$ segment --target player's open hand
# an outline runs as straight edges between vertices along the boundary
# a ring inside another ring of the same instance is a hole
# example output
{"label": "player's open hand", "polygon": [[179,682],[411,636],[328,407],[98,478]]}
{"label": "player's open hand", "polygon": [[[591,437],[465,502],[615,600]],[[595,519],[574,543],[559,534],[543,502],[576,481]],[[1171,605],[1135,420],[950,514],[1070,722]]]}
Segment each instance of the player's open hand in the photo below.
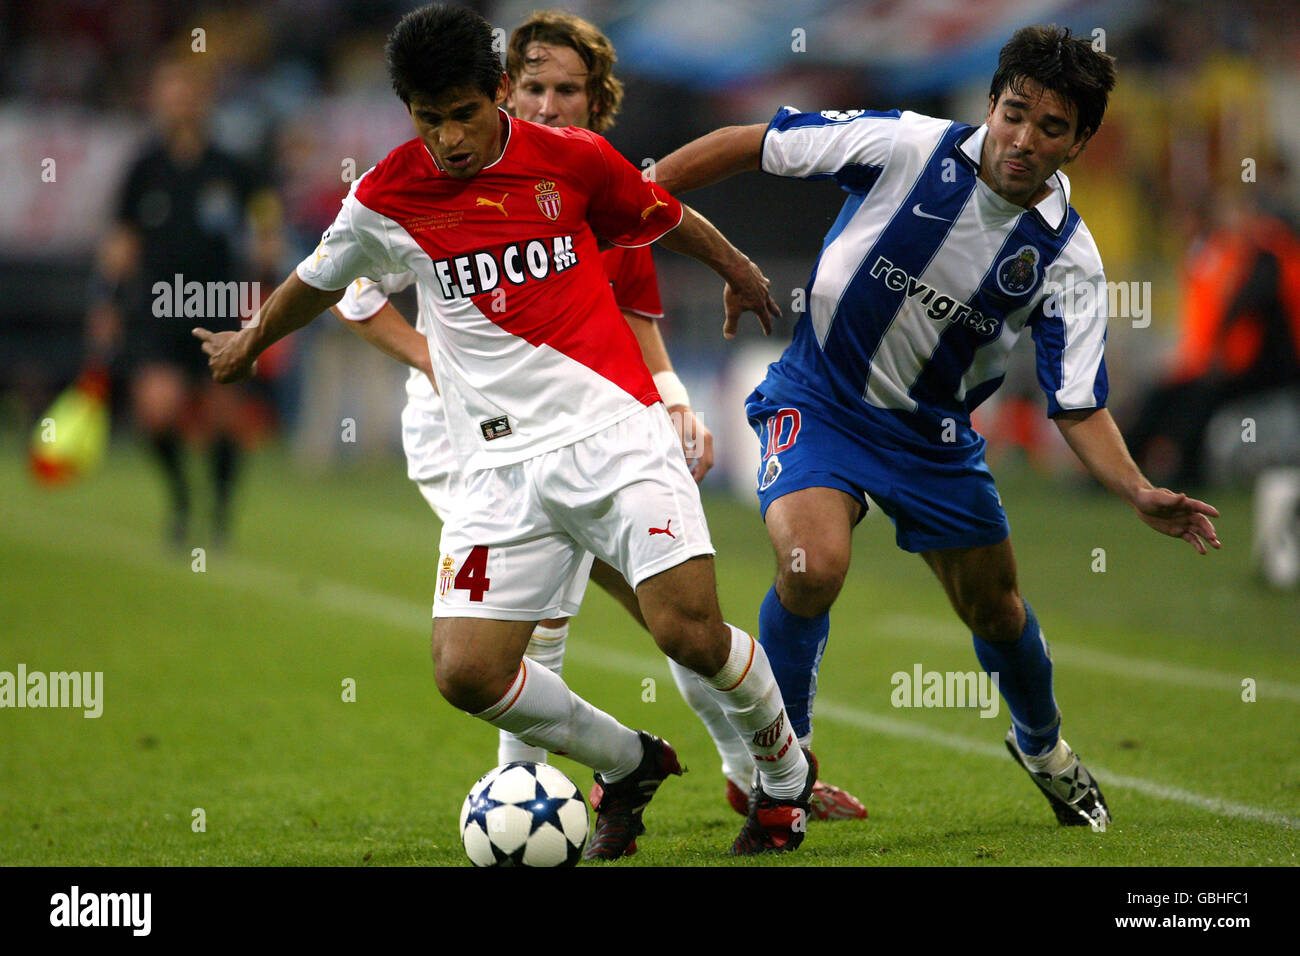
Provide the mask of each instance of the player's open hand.
{"label": "player's open hand", "polygon": [[233,331],[212,332],[203,328],[194,328],[191,333],[202,342],[202,350],[208,357],[208,363],[214,379],[219,383],[227,383],[239,381],[250,377],[255,370],[256,362],[248,357],[244,348],[241,333]]}
{"label": "player's open hand", "polygon": [[1218,550],[1221,544],[1210,518],[1219,516],[1219,512],[1211,505],[1165,488],[1150,488],[1139,492],[1134,501],[1134,506],[1143,521],[1159,532],[1188,541],[1202,555],[1207,554],[1206,543]]}
{"label": "player's open hand", "polygon": [[687,405],[674,405],[669,410],[670,418],[680,437],[683,451],[692,476],[697,482],[701,481],[714,464],[713,437],[710,431]]}
{"label": "player's open hand", "polygon": [[774,319],[782,314],[769,291],[770,281],[751,260],[744,259],[742,265],[733,271],[724,289],[724,303],[725,317],[723,330],[724,338],[730,339],[735,336],[740,315],[746,311],[752,311],[759,319],[765,335],[771,335]]}

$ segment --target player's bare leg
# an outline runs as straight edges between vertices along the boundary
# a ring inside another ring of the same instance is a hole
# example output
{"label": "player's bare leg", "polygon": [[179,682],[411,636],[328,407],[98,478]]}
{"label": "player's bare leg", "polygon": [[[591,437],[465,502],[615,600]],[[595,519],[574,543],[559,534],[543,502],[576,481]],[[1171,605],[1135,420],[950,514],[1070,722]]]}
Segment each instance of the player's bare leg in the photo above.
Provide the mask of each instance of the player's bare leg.
{"label": "player's bare leg", "polygon": [[[777,562],[776,578],[760,609],[760,640],[768,654],[796,733],[804,746],[810,746],[817,670],[829,636],[829,611],[844,582],[850,562],[852,530],[862,514],[863,502],[839,489],[812,486],[777,498],[768,508],[764,519]],[[868,810],[857,798],[842,789],[817,780],[810,807],[815,819],[863,819]]]}
{"label": "player's bare leg", "polygon": [[183,373],[176,366],[156,362],[143,365],[134,377],[131,387],[133,409],[137,422],[145,433],[162,466],[171,498],[171,519],[168,535],[175,546],[182,545],[187,529],[190,506],[189,488],[184,475],[182,442],[179,431],[180,416],[185,407],[188,394]]}
{"label": "player's bare leg", "polygon": [[813,780],[811,767],[792,730],[764,649],[748,634],[724,622],[717,603],[713,557],[701,554],[639,583],[637,594],[646,623],[660,649],[672,659],[698,674],[738,735],[745,739],[760,770],[745,828],[733,846],[733,854],[795,849],[802,841]]}
{"label": "player's bare leg", "polygon": [[534,628],[533,622],[504,621],[475,618],[438,617],[434,621],[432,651],[438,688],[449,703],[519,737],[523,741],[551,752],[561,752],[607,776],[619,778],[635,769],[643,753],[637,734],[572,693],[557,675],[524,656]]}
{"label": "player's bare leg", "polygon": [[1011,541],[1007,538],[1000,543],[982,547],[947,549],[922,553],[923,558],[938,578],[958,616],[974,634],[986,641],[997,643],[1013,643],[1018,640],[1025,626],[1026,615],[1017,580],[1017,569]]}
{"label": "player's bare leg", "polygon": [[648,629],[636,593],[627,582],[622,573],[603,561],[597,559],[593,561],[589,579],[601,588],[627,611],[642,628]]}
{"label": "player's bare leg", "polygon": [[808,619],[827,613],[840,591],[850,563],[852,530],[861,515],[862,503],[839,489],[812,487],[793,492],[772,502],[765,515],[767,531],[777,559],[776,589],[782,605],[791,613]]}
{"label": "player's bare leg", "polygon": [[1060,734],[1061,716],[1053,694],[1051,653],[1035,614],[1019,593],[1014,551],[1009,537],[994,545],[923,552],[922,556],[939,579],[955,611],[972,632],[976,653],[984,669],[993,676],[1012,716],[1012,729],[1006,736],[1007,749],[1041,789],[1062,825],[1090,825],[1103,830],[1111,817],[1099,787]]}
{"label": "player's bare leg", "polygon": [[[728,779],[728,794],[733,806],[743,815],[747,814],[749,792],[752,786],[755,766],[746,743],[735,731],[724,712],[698,674],[668,657],[667,661],[675,683],[687,704],[706,727],[721,758],[723,774]],[[648,632],[636,593],[618,570],[598,559],[593,562],[590,578],[625,609]],[[600,789],[597,783],[592,790],[591,801],[594,807],[599,801]]]}

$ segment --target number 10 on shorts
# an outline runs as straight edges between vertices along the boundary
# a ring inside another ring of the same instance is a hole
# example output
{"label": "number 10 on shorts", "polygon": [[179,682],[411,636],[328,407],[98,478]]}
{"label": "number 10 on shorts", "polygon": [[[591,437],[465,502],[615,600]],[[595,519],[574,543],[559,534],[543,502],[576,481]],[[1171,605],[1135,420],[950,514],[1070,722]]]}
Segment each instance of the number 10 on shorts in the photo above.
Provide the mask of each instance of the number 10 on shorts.
{"label": "number 10 on shorts", "polygon": [[445,596],[449,584],[458,590],[469,590],[469,601],[482,602],[486,593],[490,588],[491,581],[486,572],[487,566],[488,546],[478,545],[473,547],[463,563],[458,573],[452,574],[455,570],[455,563],[452,555],[444,555],[441,563],[439,593]]}

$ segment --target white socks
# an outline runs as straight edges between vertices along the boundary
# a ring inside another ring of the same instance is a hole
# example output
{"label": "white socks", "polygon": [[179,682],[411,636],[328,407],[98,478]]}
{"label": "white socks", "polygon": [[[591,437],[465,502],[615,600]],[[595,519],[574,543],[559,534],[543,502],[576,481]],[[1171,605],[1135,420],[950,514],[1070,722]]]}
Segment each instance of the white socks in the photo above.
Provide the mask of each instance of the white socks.
{"label": "white socks", "polygon": [[1063,739],[1058,739],[1057,743],[1051,750],[1039,755],[1022,755],[1027,765],[1035,772],[1057,774],[1068,767],[1072,758],[1072,752]]}
{"label": "white socks", "polygon": [[[498,764],[524,760],[545,763],[547,751],[564,754],[600,773],[610,783],[631,774],[643,757],[638,734],[574,694],[560,678],[568,623],[557,629],[536,627],[517,676],[499,702],[475,715],[499,728]],[[748,634],[730,625],[731,649],[725,666],[711,678],[704,678],[670,659],[669,666],[680,692],[708,730],[721,757],[724,776],[748,793],[756,766],[761,768],[763,788],[771,796],[786,799],[798,796],[806,781],[807,763],[794,736],[765,652]]]}
{"label": "white socks", "polygon": [[[525,656],[541,664],[557,676],[561,676],[566,640],[569,630],[569,624],[567,620],[560,627],[550,628],[539,625],[535,628],[525,652]],[[499,730],[498,766],[518,761],[547,763],[547,750],[526,744],[515,735],[505,730]]]}
{"label": "white socks", "polygon": [[721,707],[735,731],[744,742],[760,771],[764,791],[771,796],[786,800],[797,797],[803,790],[808,770],[807,762],[796,740],[764,650],[750,635],[728,624],[731,634],[731,650],[726,663],[720,671],[703,682]]}
{"label": "white socks", "polygon": [[473,715],[517,736],[525,743],[554,753],[566,755],[598,772],[606,782],[616,782],[634,771],[642,759],[643,749],[638,734],[572,692],[559,676],[525,656],[515,678],[503,696],[488,709]]}
{"label": "white socks", "polygon": [[670,670],[678,689],[689,706],[706,727],[722,760],[722,770],[725,777],[747,794],[752,786],[755,765],[744,739],[737,734],[719,703],[714,698],[715,693],[698,674],[668,658]]}

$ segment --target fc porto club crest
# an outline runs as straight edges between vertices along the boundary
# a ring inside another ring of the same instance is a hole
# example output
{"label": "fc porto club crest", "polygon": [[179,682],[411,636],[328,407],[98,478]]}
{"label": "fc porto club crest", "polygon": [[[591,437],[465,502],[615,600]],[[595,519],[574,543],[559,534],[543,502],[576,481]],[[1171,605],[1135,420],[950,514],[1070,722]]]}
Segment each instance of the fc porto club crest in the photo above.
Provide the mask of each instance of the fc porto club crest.
{"label": "fc porto club crest", "polygon": [[548,219],[553,221],[557,219],[560,213],[561,205],[561,198],[554,182],[548,180],[544,180],[535,184],[536,200],[541,211]]}
{"label": "fc porto club crest", "polygon": [[1017,296],[1029,291],[1037,283],[1040,254],[1036,248],[1026,244],[999,262],[995,273],[997,285],[1002,292],[1009,296]]}
{"label": "fc porto club crest", "polygon": [[767,461],[764,472],[761,479],[759,487],[760,492],[766,490],[779,476],[782,470],[782,466],[777,455],[772,455]]}

